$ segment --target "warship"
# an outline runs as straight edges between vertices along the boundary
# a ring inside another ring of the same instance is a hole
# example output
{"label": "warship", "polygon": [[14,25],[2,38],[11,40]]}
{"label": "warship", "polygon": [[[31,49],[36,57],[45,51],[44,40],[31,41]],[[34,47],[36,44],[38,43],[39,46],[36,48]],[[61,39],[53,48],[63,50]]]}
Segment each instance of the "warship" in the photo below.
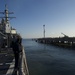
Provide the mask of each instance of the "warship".
{"label": "warship", "polygon": [[[0,18],[1,18],[0,25],[0,75],[15,75],[14,72],[14,66],[15,62],[14,55],[13,51],[11,47],[11,40],[13,35],[16,36],[18,34],[15,28],[13,28],[10,24],[9,19],[12,18],[16,18],[14,17],[9,17],[9,14],[13,14],[13,12],[9,12],[7,6],[7,4],[5,4],[5,8],[4,12],[0,12],[0,14],[3,14],[5,16],[1,17]],[[22,53],[20,54],[19,61],[19,69],[16,74],[17,75],[29,75],[29,73],[27,65],[25,51],[23,45],[22,46]]]}

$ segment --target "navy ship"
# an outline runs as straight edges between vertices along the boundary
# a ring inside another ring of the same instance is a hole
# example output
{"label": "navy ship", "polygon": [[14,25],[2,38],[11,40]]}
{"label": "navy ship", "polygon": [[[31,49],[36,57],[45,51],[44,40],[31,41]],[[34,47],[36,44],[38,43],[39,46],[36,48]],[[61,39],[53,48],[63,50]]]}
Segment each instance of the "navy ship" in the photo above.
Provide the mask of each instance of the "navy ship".
{"label": "navy ship", "polygon": [[[8,5],[5,5],[5,9],[4,12],[0,12],[0,14],[4,14],[4,16],[2,17],[0,17],[1,18],[0,27],[0,75],[15,75],[14,72],[14,66],[15,62],[14,55],[13,51],[11,47],[11,41],[13,34],[14,36],[18,34],[15,28],[14,28],[10,25],[9,18],[16,18],[14,17],[9,17],[9,14],[13,14],[13,12],[9,12],[7,6]],[[22,53],[20,54],[19,61],[19,69],[16,74],[17,75],[29,75],[27,64],[26,59],[25,51],[23,46],[22,45],[23,49],[22,47]]]}

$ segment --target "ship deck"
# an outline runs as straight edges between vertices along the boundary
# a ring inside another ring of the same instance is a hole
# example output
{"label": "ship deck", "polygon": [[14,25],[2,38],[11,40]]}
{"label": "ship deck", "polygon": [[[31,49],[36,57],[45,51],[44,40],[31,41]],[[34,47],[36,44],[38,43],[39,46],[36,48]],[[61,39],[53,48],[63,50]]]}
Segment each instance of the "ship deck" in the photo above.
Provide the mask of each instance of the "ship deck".
{"label": "ship deck", "polygon": [[14,69],[14,61],[15,63],[13,51],[11,48],[3,48],[1,49],[0,50],[0,75],[13,75]]}

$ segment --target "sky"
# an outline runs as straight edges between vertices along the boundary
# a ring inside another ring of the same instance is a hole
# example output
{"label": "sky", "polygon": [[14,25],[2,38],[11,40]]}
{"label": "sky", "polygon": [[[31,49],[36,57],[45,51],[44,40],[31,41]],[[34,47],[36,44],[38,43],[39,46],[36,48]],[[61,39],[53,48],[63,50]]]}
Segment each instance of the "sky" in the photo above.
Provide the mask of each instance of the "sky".
{"label": "sky", "polygon": [[[64,36],[61,33],[61,32],[69,36],[70,37],[75,37],[75,0],[0,0],[0,11],[4,11],[5,7],[5,4],[9,5],[8,6],[8,8],[10,12],[14,12],[14,14],[8,16],[12,16],[17,18],[13,19],[10,19],[10,25],[14,28],[16,28],[17,32],[20,33],[23,38],[42,38],[43,36],[43,25],[45,25],[45,37],[59,37]],[[0,16],[2,16],[1,13]]]}

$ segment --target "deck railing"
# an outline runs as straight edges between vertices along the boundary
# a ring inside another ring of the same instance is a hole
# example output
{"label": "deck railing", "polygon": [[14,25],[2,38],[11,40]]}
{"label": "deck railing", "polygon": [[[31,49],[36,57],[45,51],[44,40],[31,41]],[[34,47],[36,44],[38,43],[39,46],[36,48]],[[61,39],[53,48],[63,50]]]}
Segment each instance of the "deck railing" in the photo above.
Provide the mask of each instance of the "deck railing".
{"label": "deck railing", "polygon": [[19,66],[20,68],[19,67],[19,71],[18,75],[29,75],[29,73],[27,65],[25,52],[24,47],[22,47],[22,53],[20,54],[20,58],[19,62],[20,61]]}

